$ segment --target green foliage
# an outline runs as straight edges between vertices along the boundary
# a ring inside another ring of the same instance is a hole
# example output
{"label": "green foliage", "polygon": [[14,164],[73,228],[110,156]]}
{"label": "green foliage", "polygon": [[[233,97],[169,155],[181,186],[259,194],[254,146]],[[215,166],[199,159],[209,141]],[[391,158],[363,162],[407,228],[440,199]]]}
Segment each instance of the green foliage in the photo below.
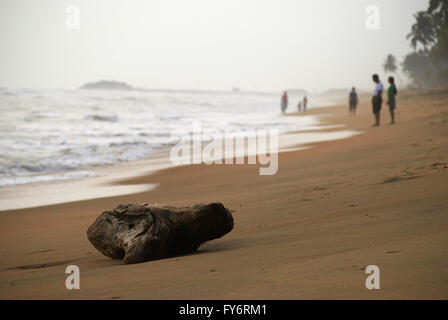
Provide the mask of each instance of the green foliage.
{"label": "green foliage", "polygon": [[428,87],[430,87],[433,82],[433,77],[432,73],[436,71],[431,59],[429,53],[422,50],[410,53],[405,58],[402,64],[403,71],[408,74],[413,81],[416,86],[421,89]]}
{"label": "green foliage", "polygon": [[433,44],[436,40],[435,27],[435,23],[432,15],[425,12],[419,12],[414,15],[416,21],[412,28],[411,32],[407,35],[407,39],[410,40],[412,46],[415,51],[420,43],[423,47],[426,52],[427,48]]}
{"label": "green foliage", "polygon": [[403,71],[408,74],[417,86],[421,88],[439,86],[448,86],[448,0],[430,0],[428,10],[419,12],[414,15],[415,21],[410,33],[407,36],[414,51],[406,56],[402,64]]}
{"label": "green foliage", "polygon": [[435,19],[435,21],[436,27],[447,26],[448,20],[448,1],[446,0],[430,0],[429,6],[427,12],[432,15]]}
{"label": "green foliage", "polygon": [[389,54],[386,58],[383,64],[383,68],[386,73],[388,72],[395,73],[397,70],[397,61],[395,57],[391,54]]}

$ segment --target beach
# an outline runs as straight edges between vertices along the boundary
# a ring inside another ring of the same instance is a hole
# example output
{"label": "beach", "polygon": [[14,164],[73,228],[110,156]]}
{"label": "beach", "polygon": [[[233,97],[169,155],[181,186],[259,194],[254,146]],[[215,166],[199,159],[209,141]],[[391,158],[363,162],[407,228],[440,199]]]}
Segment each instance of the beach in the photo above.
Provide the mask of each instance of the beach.
{"label": "beach", "polygon": [[[120,181],[120,185],[155,184],[155,189],[132,194],[0,212],[0,299],[448,299],[448,167],[448,93],[400,93],[397,99],[396,125],[390,125],[387,106],[383,105],[381,126],[374,128],[369,97],[363,96],[355,117],[349,117],[347,105],[312,109],[306,113],[324,117],[326,125],[345,124],[344,129],[364,132],[346,139],[314,143],[308,149],[279,153],[278,173],[271,176],[260,176],[255,165],[192,165],[175,167]],[[101,213],[123,203],[137,203],[154,202],[180,206],[187,206],[205,202],[221,202],[232,211],[235,222],[234,230],[224,237],[205,243],[193,254],[131,265],[102,256],[87,240],[86,230]],[[65,286],[65,268],[72,263],[80,268],[81,289],[68,291]],[[381,290],[367,290],[365,268],[370,265],[377,265],[381,272]]]}

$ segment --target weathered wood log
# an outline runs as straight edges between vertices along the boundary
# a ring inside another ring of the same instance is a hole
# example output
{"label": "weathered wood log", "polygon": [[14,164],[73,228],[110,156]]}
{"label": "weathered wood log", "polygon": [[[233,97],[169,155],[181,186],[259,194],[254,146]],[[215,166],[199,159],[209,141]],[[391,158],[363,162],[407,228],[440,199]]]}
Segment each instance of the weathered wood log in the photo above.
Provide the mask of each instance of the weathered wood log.
{"label": "weathered wood log", "polygon": [[229,210],[220,203],[197,204],[192,207],[175,207],[156,204],[148,204],[132,204],[120,205],[112,211],[104,211],[88,229],[87,234],[89,240],[95,248],[106,256],[115,259],[122,259],[126,264],[148,261],[188,253],[195,252],[203,242],[222,237],[233,229],[233,218]]}

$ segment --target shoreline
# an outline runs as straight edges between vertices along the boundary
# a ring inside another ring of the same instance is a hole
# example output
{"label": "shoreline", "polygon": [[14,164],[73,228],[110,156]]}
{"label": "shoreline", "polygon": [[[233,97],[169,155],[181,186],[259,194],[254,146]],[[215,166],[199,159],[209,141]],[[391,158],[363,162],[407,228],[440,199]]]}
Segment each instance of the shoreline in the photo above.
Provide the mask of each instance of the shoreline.
{"label": "shoreline", "polygon": [[[274,176],[258,176],[258,166],[192,165],[171,168],[125,180],[119,183],[135,185],[158,183],[158,187],[147,192],[0,212],[0,298],[7,299],[316,299],[448,299],[446,272],[448,265],[448,196],[448,94],[422,95],[415,93],[399,93],[396,126],[388,125],[387,105],[383,105],[381,128],[371,128],[373,120],[369,99],[362,99],[355,117],[348,117],[348,106],[335,106],[331,121],[346,123],[345,129],[365,132],[352,138],[317,143],[310,149],[279,153],[279,171]],[[94,249],[87,239],[86,230],[102,211],[111,209],[122,203],[158,202],[176,206],[189,206],[196,203],[220,201],[233,212],[235,226],[233,231],[222,238],[205,243],[193,254],[132,265],[109,259]],[[70,264],[78,265],[81,271],[81,290],[65,290],[65,267]],[[367,290],[365,268],[369,265],[378,265],[381,271],[381,290]]]}
{"label": "shoreline", "polygon": [[[159,171],[179,166],[170,162],[169,155],[170,147],[159,150],[150,157],[128,162],[115,164],[115,165],[63,172],[55,172],[50,174],[76,174],[84,172],[93,176],[70,179],[60,179],[4,186],[0,188],[0,213],[5,211],[30,208],[95,199],[146,192],[156,188],[158,184],[126,184],[120,182],[131,180],[143,175],[154,174]],[[331,112],[337,105],[315,107],[304,113],[288,113],[283,116],[318,116],[319,123],[306,130],[284,132],[279,135],[279,153],[312,148],[316,143],[349,138],[362,132],[346,130],[344,124],[331,122]],[[66,191],[62,197],[59,191],[61,187]],[[180,166],[193,165],[189,164],[181,164]]]}

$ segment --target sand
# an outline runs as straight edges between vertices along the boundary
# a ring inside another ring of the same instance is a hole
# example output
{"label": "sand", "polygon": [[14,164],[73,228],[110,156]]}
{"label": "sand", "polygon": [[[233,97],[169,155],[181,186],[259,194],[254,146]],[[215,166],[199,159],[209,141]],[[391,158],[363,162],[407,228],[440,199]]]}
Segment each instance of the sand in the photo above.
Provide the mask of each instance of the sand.
{"label": "sand", "polygon": [[[326,120],[327,124],[346,124],[346,129],[365,131],[361,134],[347,139],[314,144],[313,148],[279,154],[279,172],[273,176],[258,176],[258,165],[195,165],[172,168],[121,183],[159,183],[155,190],[136,194],[0,212],[0,299],[326,299],[448,299],[448,93],[400,93],[398,100],[397,125],[387,125],[389,118],[387,106],[382,109],[382,127],[372,128],[373,118],[367,97],[359,104],[357,117],[348,117],[348,106],[325,108],[308,111],[317,114],[332,114]],[[121,203],[151,201],[176,205],[191,205],[198,202],[221,201],[234,212],[235,228],[229,235],[202,245],[197,253],[133,265],[126,265],[103,256],[91,246],[86,237],[86,229],[103,210],[110,209]],[[81,290],[67,290],[65,286],[65,267],[71,263],[79,266],[81,274]],[[366,290],[365,267],[376,264],[380,270],[380,290]]]}

